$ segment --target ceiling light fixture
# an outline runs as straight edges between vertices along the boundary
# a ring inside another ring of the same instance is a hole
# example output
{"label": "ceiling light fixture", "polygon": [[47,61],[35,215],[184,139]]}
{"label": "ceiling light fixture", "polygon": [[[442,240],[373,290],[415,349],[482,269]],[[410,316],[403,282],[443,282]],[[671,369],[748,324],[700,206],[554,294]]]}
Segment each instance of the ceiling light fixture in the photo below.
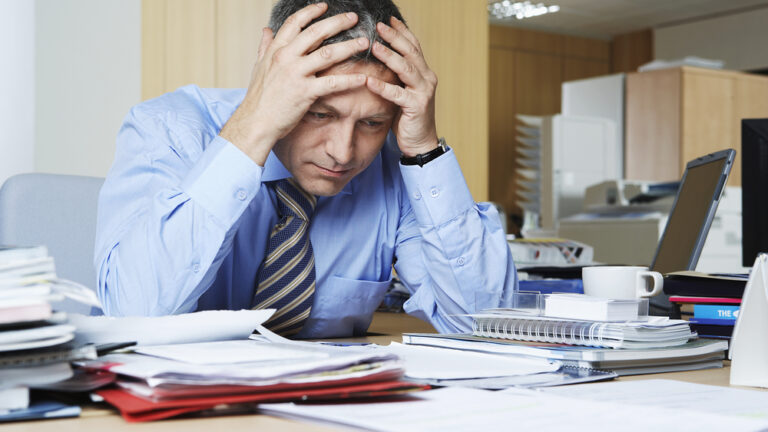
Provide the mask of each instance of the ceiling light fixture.
{"label": "ceiling light fixture", "polygon": [[547,6],[542,3],[533,4],[529,1],[519,2],[511,2],[510,0],[496,1],[489,0],[488,9],[490,14],[499,19],[505,19],[513,17],[517,19],[523,19],[559,11],[560,7],[556,5]]}

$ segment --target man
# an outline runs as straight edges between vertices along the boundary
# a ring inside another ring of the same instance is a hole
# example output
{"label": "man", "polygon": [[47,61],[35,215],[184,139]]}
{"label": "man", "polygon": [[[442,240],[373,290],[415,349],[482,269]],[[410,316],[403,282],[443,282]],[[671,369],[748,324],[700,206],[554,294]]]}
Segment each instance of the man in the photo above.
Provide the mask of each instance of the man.
{"label": "man", "polygon": [[99,294],[108,315],[164,315],[210,309],[274,308],[275,316],[266,324],[282,334],[300,337],[329,337],[364,333],[391,280],[392,266],[413,295],[405,305],[406,311],[432,323],[439,331],[467,331],[471,322],[463,313],[507,304],[517,286],[516,272],[495,209],[473,202],[453,152],[437,138],[434,108],[436,76],[427,66],[418,41],[406,26],[393,2],[376,0],[329,0],[327,4],[303,0],[282,0],[274,7],[269,29],[265,30],[248,90],[203,90],[192,85],[134,107],[119,134],[115,162],[101,191],[95,259]]}

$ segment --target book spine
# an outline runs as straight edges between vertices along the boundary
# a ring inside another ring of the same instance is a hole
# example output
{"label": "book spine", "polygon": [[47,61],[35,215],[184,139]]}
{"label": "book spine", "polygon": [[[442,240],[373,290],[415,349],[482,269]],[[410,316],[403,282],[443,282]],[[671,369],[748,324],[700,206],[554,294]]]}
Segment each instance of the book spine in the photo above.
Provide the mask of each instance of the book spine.
{"label": "book spine", "polygon": [[717,305],[708,305],[694,304],[694,318],[710,320],[720,320],[733,322],[737,319],[739,311],[739,306]]}
{"label": "book spine", "polygon": [[690,324],[699,324],[712,325],[725,326],[729,326],[734,327],[736,320],[709,319],[703,318],[691,318],[689,321]]}
{"label": "book spine", "polygon": [[622,341],[604,337],[608,327],[606,323],[597,322],[550,321],[503,318],[483,318],[475,319],[473,326],[473,334],[477,336],[501,339],[506,339],[526,341],[601,347],[619,347]]}

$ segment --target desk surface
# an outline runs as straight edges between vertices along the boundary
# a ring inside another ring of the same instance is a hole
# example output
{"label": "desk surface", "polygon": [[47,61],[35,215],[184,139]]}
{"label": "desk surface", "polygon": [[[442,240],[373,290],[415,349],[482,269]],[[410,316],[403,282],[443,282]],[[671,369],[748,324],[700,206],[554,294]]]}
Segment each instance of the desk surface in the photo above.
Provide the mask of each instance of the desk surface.
{"label": "desk surface", "polygon": [[[207,432],[213,430],[228,431],[247,430],[314,431],[324,431],[339,430],[334,428],[255,414],[223,416],[207,418],[173,419],[156,422],[133,424],[125,422],[115,411],[108,409],[85,407],[80,418],[12,423],[2,426],[3,432],[48,432],[59,432],[102,431],[117,432],[121,430],[164,431]],[[400,341],[402,332],[435,332],[431,326],[418,319],[403,314],[377,313],[369,330],[372,335],[354,340],[386,344],[390,341]],[[657,378],[724,386],[728,385],[730,368],[726,367],[719,369],[633,376],[618,378],[622,380],[632,380]]]}

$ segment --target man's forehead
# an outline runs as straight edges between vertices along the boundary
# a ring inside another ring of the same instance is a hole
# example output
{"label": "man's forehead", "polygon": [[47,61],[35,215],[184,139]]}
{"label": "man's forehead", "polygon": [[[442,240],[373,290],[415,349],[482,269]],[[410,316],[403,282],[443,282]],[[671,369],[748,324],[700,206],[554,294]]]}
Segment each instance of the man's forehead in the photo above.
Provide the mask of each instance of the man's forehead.
{"label": "man's forehead", "polygon": [[317,76],[322,76],[336,74],[352,74],[361,73],[381,80],[389,83],[398,85],[400,84],[397,75],[384,65],[379,63],[360,61],[347,61],[333,66],[318,73]]}
{"label": "man's forehead", "polygon": [[[367,86],[328,95],[318,98],[311,108],[331,110],[344,115],[354,114],[363,117],[392,117],[398,108],[395,104],[370,91]],[[335,66],[324,71],[318,76],[334,74],[339,75],[346,74],[361,73],[395,85],[399,84],[396,75],[385,66],[379,64],[364,62],[347,62]]]}

